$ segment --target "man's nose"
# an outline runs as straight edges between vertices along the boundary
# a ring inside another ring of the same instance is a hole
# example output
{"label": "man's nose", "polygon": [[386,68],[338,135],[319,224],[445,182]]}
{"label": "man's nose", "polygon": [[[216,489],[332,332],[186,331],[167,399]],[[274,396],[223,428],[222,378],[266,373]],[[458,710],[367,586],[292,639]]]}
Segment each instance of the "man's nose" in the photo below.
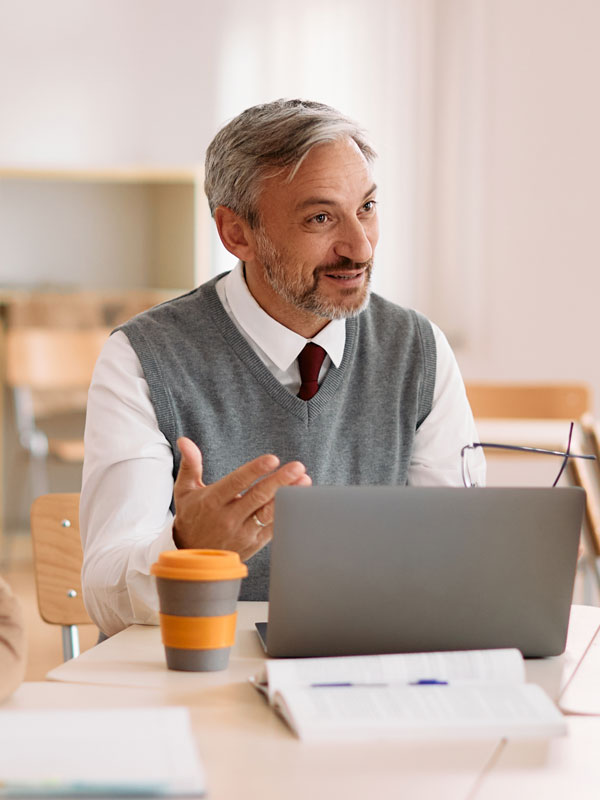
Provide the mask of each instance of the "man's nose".
{"label": "man's nose", "polygon": [[334,248],[336,255],[347,258],[356,263],[362,263],[367,261],[373,257],[374,245],[367,229],[358,218],[347,223],[344,227],[342,234],[336,243]]}

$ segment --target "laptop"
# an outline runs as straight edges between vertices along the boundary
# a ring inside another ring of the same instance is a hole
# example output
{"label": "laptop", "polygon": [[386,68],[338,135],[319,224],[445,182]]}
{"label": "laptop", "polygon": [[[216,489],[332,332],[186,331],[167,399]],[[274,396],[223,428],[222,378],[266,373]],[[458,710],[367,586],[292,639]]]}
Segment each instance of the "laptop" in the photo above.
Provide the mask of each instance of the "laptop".
{"label": "laptop", "polygon": [[516,647],[527,657],[555,656],[564,652],[586,494],[581,488],[431,488],[372,486],[346,487],[284,487],[276,493],[274,534],[271,553],[268,625],[260,624],[269,657],[298,657]]}

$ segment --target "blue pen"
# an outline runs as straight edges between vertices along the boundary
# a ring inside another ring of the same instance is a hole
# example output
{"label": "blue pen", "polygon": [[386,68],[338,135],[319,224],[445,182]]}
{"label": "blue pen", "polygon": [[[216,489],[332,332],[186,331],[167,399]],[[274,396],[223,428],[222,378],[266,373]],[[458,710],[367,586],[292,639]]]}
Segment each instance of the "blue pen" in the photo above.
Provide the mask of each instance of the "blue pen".
{"label": "blue pen", "polygon": [[[314,683],[310,684],[310,688],[323,688],[346,687],[389,687],[390,684],[386,683],[364,683],[342,682],[324,682],[322,683]],[[422,679],[417,681],[411,682],[407,685],[417,686],[428,685],[448,685],[447,681],[432,679]]]}
{"label": "blue pen", "polygon": [[310,688],[319,688],[342,687],[386,687],[390,684],[382,683],[363,683],[341,682],[325,682],[323,683],[314,683],[310,684]]}

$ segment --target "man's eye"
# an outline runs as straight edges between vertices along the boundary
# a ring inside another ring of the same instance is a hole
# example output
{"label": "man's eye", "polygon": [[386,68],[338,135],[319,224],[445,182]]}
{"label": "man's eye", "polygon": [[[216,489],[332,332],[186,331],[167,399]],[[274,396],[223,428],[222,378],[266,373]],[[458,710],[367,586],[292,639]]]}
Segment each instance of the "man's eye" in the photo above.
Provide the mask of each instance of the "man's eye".
{"label": "man's eye", "polygon": [[372,201],[367,201],[363,206],[363,211],[368,212],[370,212],[374,210],[376,205],[376,201],[374,200],[370,200]]}
{"label": "man's eye", "polygon": [[321,213],[316,215],[311,218],[313,222],[315,222],[318,224],[324,224],[329,218],[327,214],[325,213]]}

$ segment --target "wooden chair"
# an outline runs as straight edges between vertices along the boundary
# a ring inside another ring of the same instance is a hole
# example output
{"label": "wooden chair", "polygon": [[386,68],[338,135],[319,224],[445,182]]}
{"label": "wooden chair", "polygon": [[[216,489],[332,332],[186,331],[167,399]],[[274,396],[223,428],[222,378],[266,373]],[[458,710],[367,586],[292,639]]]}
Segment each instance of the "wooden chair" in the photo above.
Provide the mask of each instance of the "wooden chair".
{"label": "wooden chair", "polygon": [[76,438],[53,437],[44,432],[40,422],[61,414],[79,412],[82,416],[85,409],[88,389],[96,359],[110,332],[109,328],[72,329],[28,327],[14,327],[6,332],[6,384],[13,392],[16,423],[20,443],[30,456],[30,479],[33,498],[48,492],[47,457],[52,456],[66,462],[81,462],[83,458],[83,432]]}
{"label": "wooden chair", "polygon": [[[466,383],[466,391],[482,440],[506,444],[524,445],[556,450],[563,449],[568,431],[568,424],[571,420],[577,423],[572,444],[573,452],[583,439],[582,422],[586,414],[591,414],[592,396],[590,387],[585,383],[561,384],[482,383]],[[505,456],[511,452],[501,450],[487,450],[487,455]]]}
{"label": "wooden chair", "polygon": [[83,605],[81,581],[81,571],[83,555],[79,530],[79,493],[74,493],[49,494],[36,498],[31,507],[31,528],[38,607],[42,619],[48,623],[62,626],[63,657],[65,661],[80,654],[78,626],[82,624],[93,624]]}
{"label": "wooden chair", "polygon": [[475,418],[512,419],[557,419],[580,420],[586,412],[591,411],[591,391],[588,385],[580,383],[572,384],[536,384],[466,383],[467,395]]}
{"label": "wooden chair", "polygon": [[[590,445],[591,437],[590,431],[592,402],[591,388],[585,383],[561,384],[530,384],[468,383],[465,388],[476,420],[486,420],[573,421],[577,423],[572,444],[572,452],[594,452]],[[600,555],[600,464],[571,458],[567,467],[567,477],[571,484],[583,487],[586,491],[586,507],[582,540],[584,547],[582,565],[595,584],[600,597],[600,573],[597,560]],[[536,441],[538,431],[534,429],[531,440],[511,443],[563,449],[564,441]],[[566,433],[561,424],[561,436]],[[501,455],[506,451],[494,451]],[[596,454],[600,455],[600,448]]]}
{"label": "wooden chair", "polygon": [[73,288],[72,290],[60,291],[51,289],[26,291],[11,293],[6,306],[7,328],[36,327],[70,329],[86,329],[103,327],[114,328],[123,323],[136,314],[184,292],[186,289],[174,290],[145,288],[110,290]]}

